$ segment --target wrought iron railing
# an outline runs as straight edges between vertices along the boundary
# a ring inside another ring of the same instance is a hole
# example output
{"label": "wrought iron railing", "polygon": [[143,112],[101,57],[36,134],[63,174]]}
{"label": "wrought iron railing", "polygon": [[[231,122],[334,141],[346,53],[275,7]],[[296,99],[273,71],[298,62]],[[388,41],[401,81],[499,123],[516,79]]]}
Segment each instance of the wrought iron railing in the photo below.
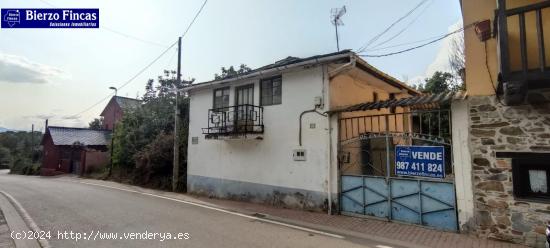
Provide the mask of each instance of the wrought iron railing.
{"label": "wrought iron railing", "polygon": [[[550,78],[550,68],[547,64],[545,48],[549,45],[547,39],[545,40],[543,21],[548,17],[543,17],[543,10],[550,7],[550,1],[543,1],[538,3],[510,9],[506,9],[506,0],[498,0],[499,5],[496,12],[498,24],[498,36],[499,42],[501,82],[520,81],[528,83],[528,88],[532,89],[541,88],[549,88],[550,84],[547,82]],[[511,57],[512,53],[518,53],[518,51],[510,50],[517,46],[511,46],[511,41],[515,40],[515,37],[509,38],[509,28],[508,21],[516,19],[516,15],[519,26],[519,50],[520,59],[519,68],[512,68]],[[531,46],[528,50],[528,44],[527,40],[536,39],[536,45],[538,65],[534,64],[529,65],[529,61],[534,62],[528,59],[530,55],[528,51],[533,51]],[[526,15],[533,15],[533,12],[535,17],[535,25],[526,25]],[[535,35],[530,35],[534,32],[528,32],[529,29],[536,29]]]}
{"label": "wrought iron railing", "polygon": [[263,117],[263,107],[246,104],[238,105],[213,109],[209,109],[208,114],[208,125],[206,128],[202,128],[203,133],[208,138],[216,138],[220,136],[242,136],[248,134],[261,134],[264,132]]}

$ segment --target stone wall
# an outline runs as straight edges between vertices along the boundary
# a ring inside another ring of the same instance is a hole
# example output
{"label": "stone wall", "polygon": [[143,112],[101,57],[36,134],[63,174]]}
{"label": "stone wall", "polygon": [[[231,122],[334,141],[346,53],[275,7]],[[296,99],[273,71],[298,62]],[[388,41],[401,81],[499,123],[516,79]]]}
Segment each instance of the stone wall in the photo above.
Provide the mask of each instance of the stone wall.
{"label": "stone wall", "polygon": [[493,238],[536,247],[544,247],[545,237],[545,225],[550,219],[550,204],[525,200],[515,199],[513,195],[512,172],[511,158],[496,158],[496,152],[539,152],[550,153],[550,104],[536,105],[527,105],[511,107],[501,105],[495,97],[469,97],[470,137],[470,148],[472,156],[472,173],[474,193],[474,220],[472,231],[483,237]]}

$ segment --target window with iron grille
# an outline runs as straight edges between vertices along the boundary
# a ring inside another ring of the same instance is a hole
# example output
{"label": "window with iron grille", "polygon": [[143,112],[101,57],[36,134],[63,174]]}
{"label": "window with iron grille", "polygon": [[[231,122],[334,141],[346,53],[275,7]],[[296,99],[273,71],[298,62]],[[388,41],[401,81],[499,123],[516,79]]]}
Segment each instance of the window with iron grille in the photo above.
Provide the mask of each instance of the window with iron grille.
{"label": "window with iron grille", "polygon": [[224,108],[229,106],[229,97],[230,91],[229,87],[225,87],[225,88],[216,89],[214,90],[213,103],[213,108],[215,109],[220,108]]}
{"label": "window with iron grille", "polygon": [[262,79],[260,83],[261,87],[260,86],[261,96],[261,105],[264,106],[272,105],[281,104],[282,100],[282,77],[280,76],[270,78],[266,79]]}

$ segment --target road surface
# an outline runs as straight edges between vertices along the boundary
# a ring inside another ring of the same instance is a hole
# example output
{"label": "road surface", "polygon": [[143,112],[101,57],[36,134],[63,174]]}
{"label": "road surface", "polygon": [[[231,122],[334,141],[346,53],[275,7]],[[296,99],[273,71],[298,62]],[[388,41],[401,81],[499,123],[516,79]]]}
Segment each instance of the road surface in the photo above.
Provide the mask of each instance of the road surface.
{"label": "road surface", "polygon": [[[300,230],[272,223],[267,223],[202,207],[136,193],[124,191],[52,178],[12,175],[0,173],[0,188],[15,198],[43,231],[52,235],[49,242],[52,247],[316,247],[385,247],[376,242],[354,238],[337,238]],[[105,240],[106,235],[110,236],[109,240]],[[168,240],[168,233],[173,238]],[[79,234],[81,240],[76,240]]]}

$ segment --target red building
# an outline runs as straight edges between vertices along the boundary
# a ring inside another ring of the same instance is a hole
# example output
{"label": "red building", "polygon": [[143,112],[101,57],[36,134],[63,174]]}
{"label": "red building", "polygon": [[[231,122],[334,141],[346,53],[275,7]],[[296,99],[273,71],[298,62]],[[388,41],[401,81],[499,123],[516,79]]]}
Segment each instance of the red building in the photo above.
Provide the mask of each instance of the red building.
{"label": "red building", "polygon": [[111,134],[111,130],[95,130],[84,128],[76,128],[48,126],[41,142],[43,149],[43,156],[41,168],[41,175],[54,175],[64,173],[72,173],[81,175],[85,172],[89,172],[97,168],[101,168],[109,163],[109,159],[108,144],[110,144]]}
{"label": "red building", "polygon": [[110,163],[110,153],[108,150],[108,146],[111,142],[112,131],[116,122],[121,120],[125,112],[135,109],[141,105],[141,100],[117,96],[113,96],[100,115],[103,117],[103,130],[95,130],[87,128],[79,128],[48,126],[46,121],[46,130],[41,143],[43,146],[43,158],[41,168],[41,175],[54,175],[64,173],[72,173],[80,175],[91,170],[102,168]]}
{"label": "red building", "polygon": [[109,130],[113,130],[114,124],[122,119],[124,112],[130,111],[137,108],[141,105],[142,101],[136,99],[118,96],[113,96],[100,115],[103,117],[103,128]]}

